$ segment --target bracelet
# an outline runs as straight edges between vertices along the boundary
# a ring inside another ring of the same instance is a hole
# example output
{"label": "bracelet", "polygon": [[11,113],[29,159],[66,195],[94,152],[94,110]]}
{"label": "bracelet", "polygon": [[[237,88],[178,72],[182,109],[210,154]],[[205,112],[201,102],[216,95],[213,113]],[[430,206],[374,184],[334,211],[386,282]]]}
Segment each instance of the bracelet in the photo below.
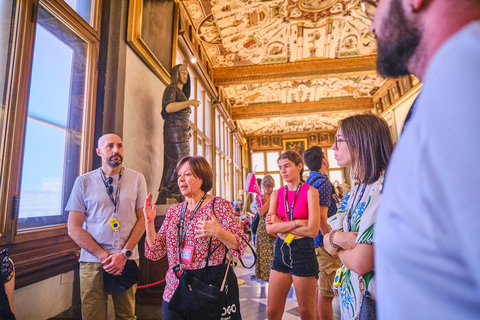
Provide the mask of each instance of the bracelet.
{"label": "bracelet", "polygon": [[334,233],[338,231],[339,230],[332,230],[329,235],[329,242],[332,247],[337,249],[341,247],[333,242],[333,237]]}
{"label": "bracelet", "polygon": [[293,220],[294,226],[294,228],[297,228],[298,227],[295,221],[296,220]]}

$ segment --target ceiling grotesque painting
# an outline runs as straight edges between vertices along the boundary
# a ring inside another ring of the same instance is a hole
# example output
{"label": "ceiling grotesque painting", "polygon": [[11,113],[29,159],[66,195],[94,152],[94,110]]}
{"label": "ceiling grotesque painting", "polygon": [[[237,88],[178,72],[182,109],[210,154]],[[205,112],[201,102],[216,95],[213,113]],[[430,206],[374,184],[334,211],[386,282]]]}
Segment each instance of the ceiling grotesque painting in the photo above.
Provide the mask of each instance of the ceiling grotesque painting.
{"label": "ceiling grotesque painting", "polygon": [[186,0],[185,4],[190,15],[197,27],[197,31],[203,41],[214,67],[226,67],[259,64],[290,62],[306,59],[347,57],[372,54],[376,53],[376,43],[373,35],[369,30],[369,23],[359,5],[357,0],[314,0],[234,1],[212,1]]}
{"label": "ceiling grotesque painting", "polygon": [[[254,110],[261,112],[265,105],[290,105],[296,109],[308,108],[313,112],[308,121],[298,120],[307,127],[295,126],[295,131],[333,129],[339,116],[347,116],[348,112],[373,108],[372,103],[366,104],[366,99],[371,97],[385,81],[375,73],[376,40],[370,29],[370,23],[361,7],[361,0],[274,0],[270,1],[250,0],[183,0],[184,5],[214,68],[215,85],[224,89],[232,108],[233,118],[238,120],[247,135],[258,131],[270,123],[265,114],[257,127],[257,120],[247,120],[256,117]],[[332,117],[319,114],[323,111],[339,111]],[[312,104],[323,101],[322,110]],[[359,106],[355,108],[355,99],[359,99]],[[316,120],[320,125],[309,124]],[[330,109],[325,101],[331,101]],[[275,116],[281,117],[281,112]]]}

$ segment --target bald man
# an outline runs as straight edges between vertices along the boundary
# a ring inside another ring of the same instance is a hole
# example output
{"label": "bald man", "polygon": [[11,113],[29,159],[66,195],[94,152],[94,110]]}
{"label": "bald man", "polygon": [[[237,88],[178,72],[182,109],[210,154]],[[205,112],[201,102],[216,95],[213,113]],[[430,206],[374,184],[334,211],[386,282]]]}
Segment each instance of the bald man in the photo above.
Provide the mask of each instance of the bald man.
{"label": "bald man", "polygon": [[[123,166],[123,141],[117,134],[105,134],[98,141],[97,155],[102,158],[102,167],[87,173],[77,178],[65,209],[70,212],[68,222],[68,232],[71,238],[81,247],[80,264],[80,283],[82,306],[82,318],[91,320],[100,319],[106,319],[107,294],[104,289],[103,278],[104,271],[114,275],[121,275],[128,259],[133,260],[138,264],[139,256],[137,244],[145,230],[143,207],[147,195],[145,178],[142,174]],[[116,319],[135,319],[135,300],[136,284],[125,291],[118,293],[112,294]]]}

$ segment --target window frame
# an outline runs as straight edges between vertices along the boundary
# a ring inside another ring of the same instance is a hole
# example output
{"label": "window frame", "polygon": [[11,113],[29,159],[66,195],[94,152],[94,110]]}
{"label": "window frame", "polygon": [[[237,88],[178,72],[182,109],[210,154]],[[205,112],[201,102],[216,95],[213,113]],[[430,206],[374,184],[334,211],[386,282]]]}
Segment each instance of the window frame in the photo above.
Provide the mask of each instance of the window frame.
{"label": "window frame", "polygon": [[79,248],[68,235],[67,223],[18,230],[18,210],[25,138],[28,113],[28,102],[30,91],[34,48],[38,14],[40,7],[54,16],[57,22],[62,24],[73,32],[87,44],[87,50],[84,91],[84,102],[80,151],[80,165],[78,175],[88,172],[91,168],[94,149],[94,130],[97,81],[97,66],[100,42],[101,0],[92,0],[92,25],[86,22],[65,1],[49,0],[17,0],[15,6],[14,37],[11,50],[12,63],[9,67],[8,94],[5,117],[8,124],[5,129],[2,170],[0,181],[0,232],[4,234],[0,241],[0,246],[6,246],[15,262],[17,271],[16,284],[18,288],[40,281],[70,270],[78,264],[77,259]]}

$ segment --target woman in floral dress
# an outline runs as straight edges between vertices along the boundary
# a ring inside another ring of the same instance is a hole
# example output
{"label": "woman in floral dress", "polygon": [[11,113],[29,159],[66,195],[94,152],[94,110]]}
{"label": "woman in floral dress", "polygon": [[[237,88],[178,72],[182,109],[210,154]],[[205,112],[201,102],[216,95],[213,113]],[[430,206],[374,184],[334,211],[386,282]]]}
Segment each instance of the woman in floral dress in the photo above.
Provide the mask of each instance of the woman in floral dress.
{"label": "woman in floral dress", "polygon": [[335,157],[339,166],[350,167],[355,184],[350,191],[345,194],[340,204],[336,215],[329,218],[328,222],[333,230],[324,236],[325,249],[332,255],[338,255],[342,262],[343,271],[342,283],[338,290],[340,300],[342,319],[355,319],[360,311],[361,303],[364,293],[360,288],[363,283],[374,300],[375,296],[373,230],[381,195],[381,190],[385,173],[393,148],[390,132],[387,123],[382,119],[372,114],[350,116],[340,121],[334,144],[332,148],[335,152]]}
{"label": "woman in floral dress", "polygon": [[261,185],[263,195],[262,197],[263,207],[259,208],[257,203],[256,207],[260,215],[257,231],[257,246],[256,244],[257,262],[255,268],[255,277],[264,281],[268,281],[270,273],[270,269],[273,258],[273,250],[275,242],[276,234],[269,235],[266,230],[266,215],[268,211],[270,202],[270,197],[273,191],[275,184],[273,177],[267,174],[262,180]]}
{"label": "woman in floral dress", "polygon": [[175,319],[176,320],[189,318],[169,309],[168,305],[178,285],[179,281],[174,272],[175,267],[180,266],[185,269],[201,269],[205,266],[210,240],[212,249],[219,247],[211,255],[209,259],[209,265],[218,265],[223,263],[226,248],[238,259],[242,256],[246,248],[245,236],[237,220],[233,214],[232,206],[228,201],[208,194],[213,185],[213,175],[211,167],[205,158],[185,156],[177,163],[178,182],[179,190],[186,199],[185,202],[175,204],[167,211],[165,219],[158,233],[155,232],[154,222],[156,215],[156,206],[152,205],[152,197],[150,193],[145,202],[144,212],[146,228],[145,251],[145,258],[152,260],[158,260],[167,254],[169,268],[166,274],[166,287],[163,295],[162,312],[162,319],[167,320]]}

